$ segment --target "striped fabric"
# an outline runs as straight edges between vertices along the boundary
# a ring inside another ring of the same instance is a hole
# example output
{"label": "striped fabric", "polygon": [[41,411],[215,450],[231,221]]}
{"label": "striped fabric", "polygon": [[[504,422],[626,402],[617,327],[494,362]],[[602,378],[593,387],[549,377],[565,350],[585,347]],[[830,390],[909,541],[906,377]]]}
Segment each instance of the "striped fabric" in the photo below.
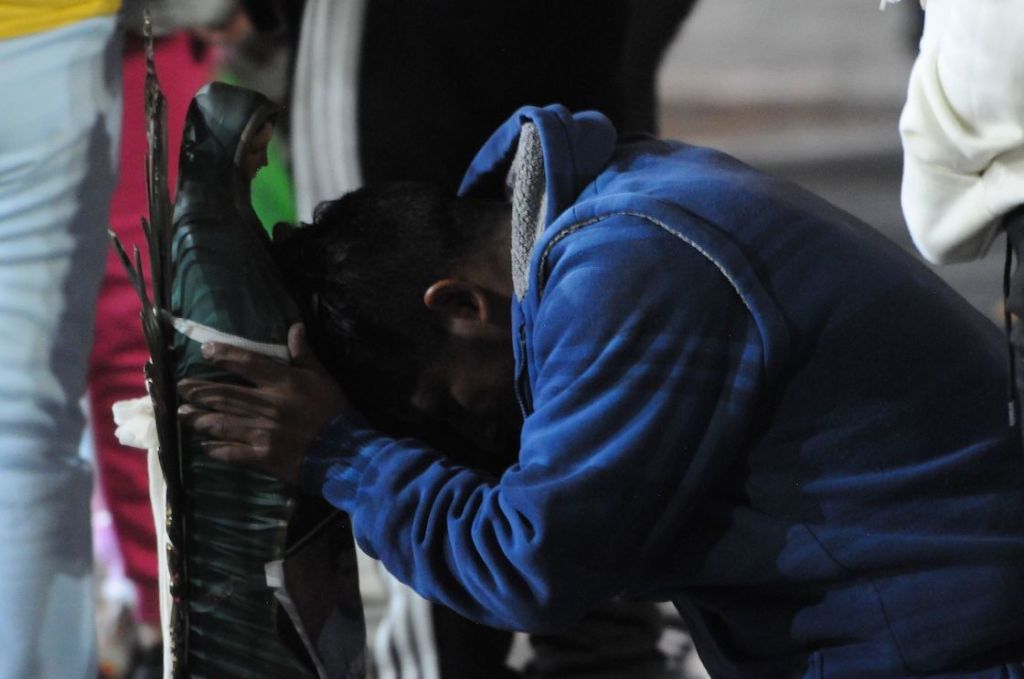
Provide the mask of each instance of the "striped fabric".
{"label": "striped fabric", "polygon": [[302,23],[303,28],[296,63],[292,116],[292,161],[295,180],[297,216],[302,221],[310,222],[314,208],[319,202],[337,197],[362,185],[357,143],[358,77],[364,12],[367,0],[307,0]]}
{"label": "striped fabric", "polygon": [[431,604],[417,594],[412,589],[396,580],[377,562],[373,562],[376,573],[387,594],[385,612],[371,640],[372,670],[377,679],[440,679],[438,649],[435,640]]}

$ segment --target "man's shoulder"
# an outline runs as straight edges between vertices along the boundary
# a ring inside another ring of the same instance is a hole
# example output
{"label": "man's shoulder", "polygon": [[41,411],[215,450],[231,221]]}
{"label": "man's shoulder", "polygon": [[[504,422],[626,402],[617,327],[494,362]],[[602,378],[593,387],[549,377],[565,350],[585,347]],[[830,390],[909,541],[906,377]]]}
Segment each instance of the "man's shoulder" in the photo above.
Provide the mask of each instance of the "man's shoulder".
{"label": "man's shoulder", "polygon": [[[555,231],[539,243],[532,288],[537,292],[526,303],[539,309],[553,305],[561,315],[567,308],[588,318],[599,313],[624,318],[645,309],[658,314],[693,303],[731,299],[737,295],[733,284],[718,266],[714,258],[654,216],[641,212],[613,212],[599,213]],[[680,295],[684,291],[701,291],[700,296]]]}
{"label": "man's shoulder", "polygon": [[666,189],[646,186],[647,178],[641,177],[637,186],[621,184],[588,189],[574,205],[549,226],[535,243],[533,257],[535,281],[543,287],[557,267],[610,266],[623,276],[658,277],[668,280],[687,275],[690,267],[679,266],[692,257],[713,264],[711,269],[716,275],[731,270],[747,270],[749,266],[728,223],[693,207]]}
{"label": "man's shoulder", "polygon": [[546,284],[552,271],[559,267],[596,267],[605,268],[623,275],[651,275],[657,267],[678,254],[677,250],[688,247],[678,234],[679,224],[670,225],[647,211],[633,207],[625,207],[621,209],[584,210],[574,213],[573,219],[566,219],[550,228],[536,244],[537,275],[542,286]]}

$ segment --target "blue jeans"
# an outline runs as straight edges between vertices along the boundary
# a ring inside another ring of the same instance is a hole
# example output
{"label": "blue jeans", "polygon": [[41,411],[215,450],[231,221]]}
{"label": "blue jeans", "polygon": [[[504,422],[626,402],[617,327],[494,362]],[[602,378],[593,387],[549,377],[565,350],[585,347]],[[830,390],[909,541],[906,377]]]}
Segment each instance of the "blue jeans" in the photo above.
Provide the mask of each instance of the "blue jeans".
{"label": "blue jeans", "polygon": [[0,242],[0,679],[96,677],[96,660],[91,590],[90,500],[93,470],[78,454],[83,418],[80,406],[92,336],[94,304],[104,268],[109,201],[116,181],[120,119],[120,35],[114,17],[102,17],[35,34],[0,41]]}

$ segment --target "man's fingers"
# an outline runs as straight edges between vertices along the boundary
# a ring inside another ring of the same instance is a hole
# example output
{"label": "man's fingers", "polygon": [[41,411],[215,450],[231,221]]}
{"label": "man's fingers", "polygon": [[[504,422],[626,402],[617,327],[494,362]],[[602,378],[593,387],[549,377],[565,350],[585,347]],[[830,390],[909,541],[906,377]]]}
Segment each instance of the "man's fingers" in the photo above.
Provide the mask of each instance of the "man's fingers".
{"label": "man's fingers", "polygon": [[204,451],[211,457],[223,462],[243,464],[249,466],[259,467],[263,459],[252,447],[238,443],[218,441],[205,441],[200,444]]}
{"label": "man's fingers", "polygon": [[283,448],[280,439],[280,433],[272,421],[255,418],[242,417],[200,410],[190,405],[184,405],[179,410],[179,417],[184,426],[191,428],[193,432],[206,436],[208,440],[200,442],[200,446],[209,457],[223,462],[240,464],[274,476],[288,483],[298,483],[301,457],[282,455]]}
{"label": "man's fingers", "polygon": [[235,415],[258,417],[272,419],[276,413],[273,401],[266,393],[256,388],[205,381],[185,380],[178,383],[178,393],[184,401],[204,409]]}
{"label": "man's fingers", "polygon": [[255,418],[201,410],[189,405],[183,405],[178,410],[179,418],[183,425],[195,432],[206,436],[213,441],[244,444],[263,455],[269,447],[269,431],[273,424],[262,418]]}
{"label": "man's fingers", "polygon": [[[205,441],[200,444],[204,451],[209,457],[219,461],[231,464],[237,464],[263,473],[281,477],[281,472],[274,468],[266,456],[253,448],[243,444],[218,441]],[[289,478],[281,480],[294,481]]]}
{"label": "man's fingers", "polygon": [[246,378],[251,382],[259,386],[273,383],[284,378],[288,370],[288,366],[263,355],[223,343],[205,342],[200,349],[204,358],[217,366]]}

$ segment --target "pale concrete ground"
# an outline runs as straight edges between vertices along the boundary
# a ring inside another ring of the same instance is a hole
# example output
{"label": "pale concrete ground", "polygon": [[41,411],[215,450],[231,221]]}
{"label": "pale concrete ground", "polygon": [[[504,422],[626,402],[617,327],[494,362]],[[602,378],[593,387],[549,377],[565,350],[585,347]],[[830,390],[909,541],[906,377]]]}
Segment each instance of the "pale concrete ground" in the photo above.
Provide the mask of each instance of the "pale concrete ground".
{"label": "pale concrete ground", "polygon": [[[913,57],[911,31],[914,7],[895,5],[882,12],[876,0],[703,0],[667,55],[660,74],[661,135],[720,148],[760,168],[787,176],[858,216],[912,251],[899,203],[901,156],[897,124]],[[937,272],[976,306],[994,319],[1001,295],[1002,242],[997,242],[985,261],[937,268]]]}

